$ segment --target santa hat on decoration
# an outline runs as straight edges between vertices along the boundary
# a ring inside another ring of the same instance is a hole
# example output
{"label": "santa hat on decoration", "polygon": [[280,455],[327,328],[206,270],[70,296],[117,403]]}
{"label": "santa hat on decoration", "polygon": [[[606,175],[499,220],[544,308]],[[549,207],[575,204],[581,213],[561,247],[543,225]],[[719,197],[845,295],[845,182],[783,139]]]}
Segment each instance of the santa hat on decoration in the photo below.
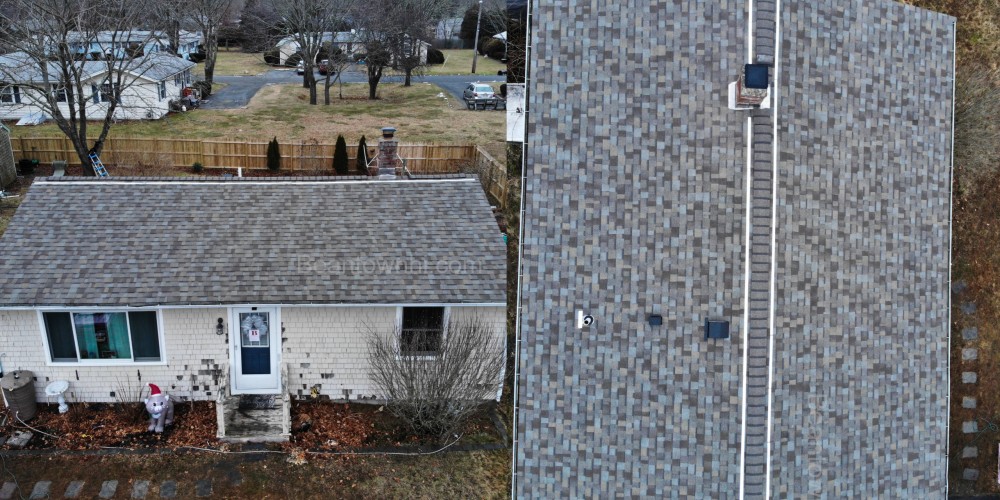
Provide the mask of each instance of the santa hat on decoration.
{"label": "santa hat on decoration", "polygon": [[151,393],[150,391],[150,396],[158,395],[162,394],[160,389],[157,385],[150,383],[146,384],[149,386]]}

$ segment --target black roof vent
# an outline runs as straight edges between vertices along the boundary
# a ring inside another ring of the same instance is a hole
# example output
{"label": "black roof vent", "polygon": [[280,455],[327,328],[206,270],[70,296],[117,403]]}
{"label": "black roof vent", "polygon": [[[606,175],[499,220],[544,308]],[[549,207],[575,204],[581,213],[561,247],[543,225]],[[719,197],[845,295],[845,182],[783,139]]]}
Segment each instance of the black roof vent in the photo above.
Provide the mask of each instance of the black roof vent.
{"label": "black roof vent", "polygon": [[730,335],[729,331],[730,329],[730,325],[729,321],[715,320],[710,320],[706,319],[705,324],[705,339],[728,339]]}

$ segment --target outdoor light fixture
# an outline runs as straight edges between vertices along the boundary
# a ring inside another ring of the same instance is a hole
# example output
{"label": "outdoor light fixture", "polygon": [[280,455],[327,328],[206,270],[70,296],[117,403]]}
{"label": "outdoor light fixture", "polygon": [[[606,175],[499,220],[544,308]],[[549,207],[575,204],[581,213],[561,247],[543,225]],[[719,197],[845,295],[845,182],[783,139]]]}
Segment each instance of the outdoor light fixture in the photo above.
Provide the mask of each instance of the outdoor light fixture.
{"label": "outdoor light fixture", "polygon": [[223,318],[218,318],[217,320],[217,324],[215,328],[217,336],[218,335],[223,335],[225,332],[224,326],[224,322]]}

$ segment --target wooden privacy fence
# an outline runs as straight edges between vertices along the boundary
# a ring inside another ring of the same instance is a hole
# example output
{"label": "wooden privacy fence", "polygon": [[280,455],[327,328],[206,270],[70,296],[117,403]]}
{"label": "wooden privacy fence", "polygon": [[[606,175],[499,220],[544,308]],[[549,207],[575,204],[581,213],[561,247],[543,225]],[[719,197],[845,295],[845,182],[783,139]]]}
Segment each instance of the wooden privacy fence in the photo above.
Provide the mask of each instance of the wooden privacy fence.
{"label": "wooden privacy fence", "polygon": [[[116,164],[187,168],[197,161],[207,168],[223,168],[266,169],[267,142],[185,139],[137,138],[110,138],[105,143],[101,157],[104,163],[113,169]],[[398,154],[406,160],[409,171],[420,174],[454,173],[477,158],[477,147],[473,145],[403,144],[399,145]],[[283,170],[331,170],[335,144],[312,141],[280,143]],[[65,160],[71,165],[81,165],[68,137],[30,138],[21,137],[11,140],[16,159],[28,158],[38,159],[41,164],[48,164],[58,160]],[[347,147],[352,171],[357,153],[357,144]],[[377,153],[377,140],[368,144],[369,159]]]}
{"label": "wooden privacy fence", "polygon": [[475,157],[474,170],[479,176],[485,191],[498,203],[500,207],[506,209],[510,199],[511,181],[508,176],[506,166],[491,155],[480,146],[475,146]]}

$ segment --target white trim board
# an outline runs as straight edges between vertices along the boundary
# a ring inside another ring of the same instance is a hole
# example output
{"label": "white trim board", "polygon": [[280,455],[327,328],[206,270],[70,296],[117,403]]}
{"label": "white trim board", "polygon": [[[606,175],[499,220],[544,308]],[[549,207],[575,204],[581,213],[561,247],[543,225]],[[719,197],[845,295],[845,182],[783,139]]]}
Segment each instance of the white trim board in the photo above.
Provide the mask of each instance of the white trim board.
{"label": "white trim board", "polygon": [[338,308],[350,308],[367,307],[372,308],[395,307],[507,307],[506,302],[498,302],[494,303],[346,303],[311,303],[305,304],[283,303],[244,303],[232,304],[228,303],[176,305],[161,304],[134,306],[103,306],[99,305],[81,306],[60,306],[56,305],[36,306],[0,306],[0,311],[68,311],[119,310],[180,309],[199,309],[245,307],[266,307],[311,308],[315,307]]}
{"label": "white trim board", "polygon": [[216,181],[139,181],[123,180],[125,181],[105,180],[58,181],[39,180],[34,182],[35,185],[57,186],[102,185],[239,185],[277,186],[290,185],[332,185],[355,184],[398,185],[435,183],[480,182],[473,178],[446,178],[438,179],[352,180],[306,181],[240,181],[236,180]]}

